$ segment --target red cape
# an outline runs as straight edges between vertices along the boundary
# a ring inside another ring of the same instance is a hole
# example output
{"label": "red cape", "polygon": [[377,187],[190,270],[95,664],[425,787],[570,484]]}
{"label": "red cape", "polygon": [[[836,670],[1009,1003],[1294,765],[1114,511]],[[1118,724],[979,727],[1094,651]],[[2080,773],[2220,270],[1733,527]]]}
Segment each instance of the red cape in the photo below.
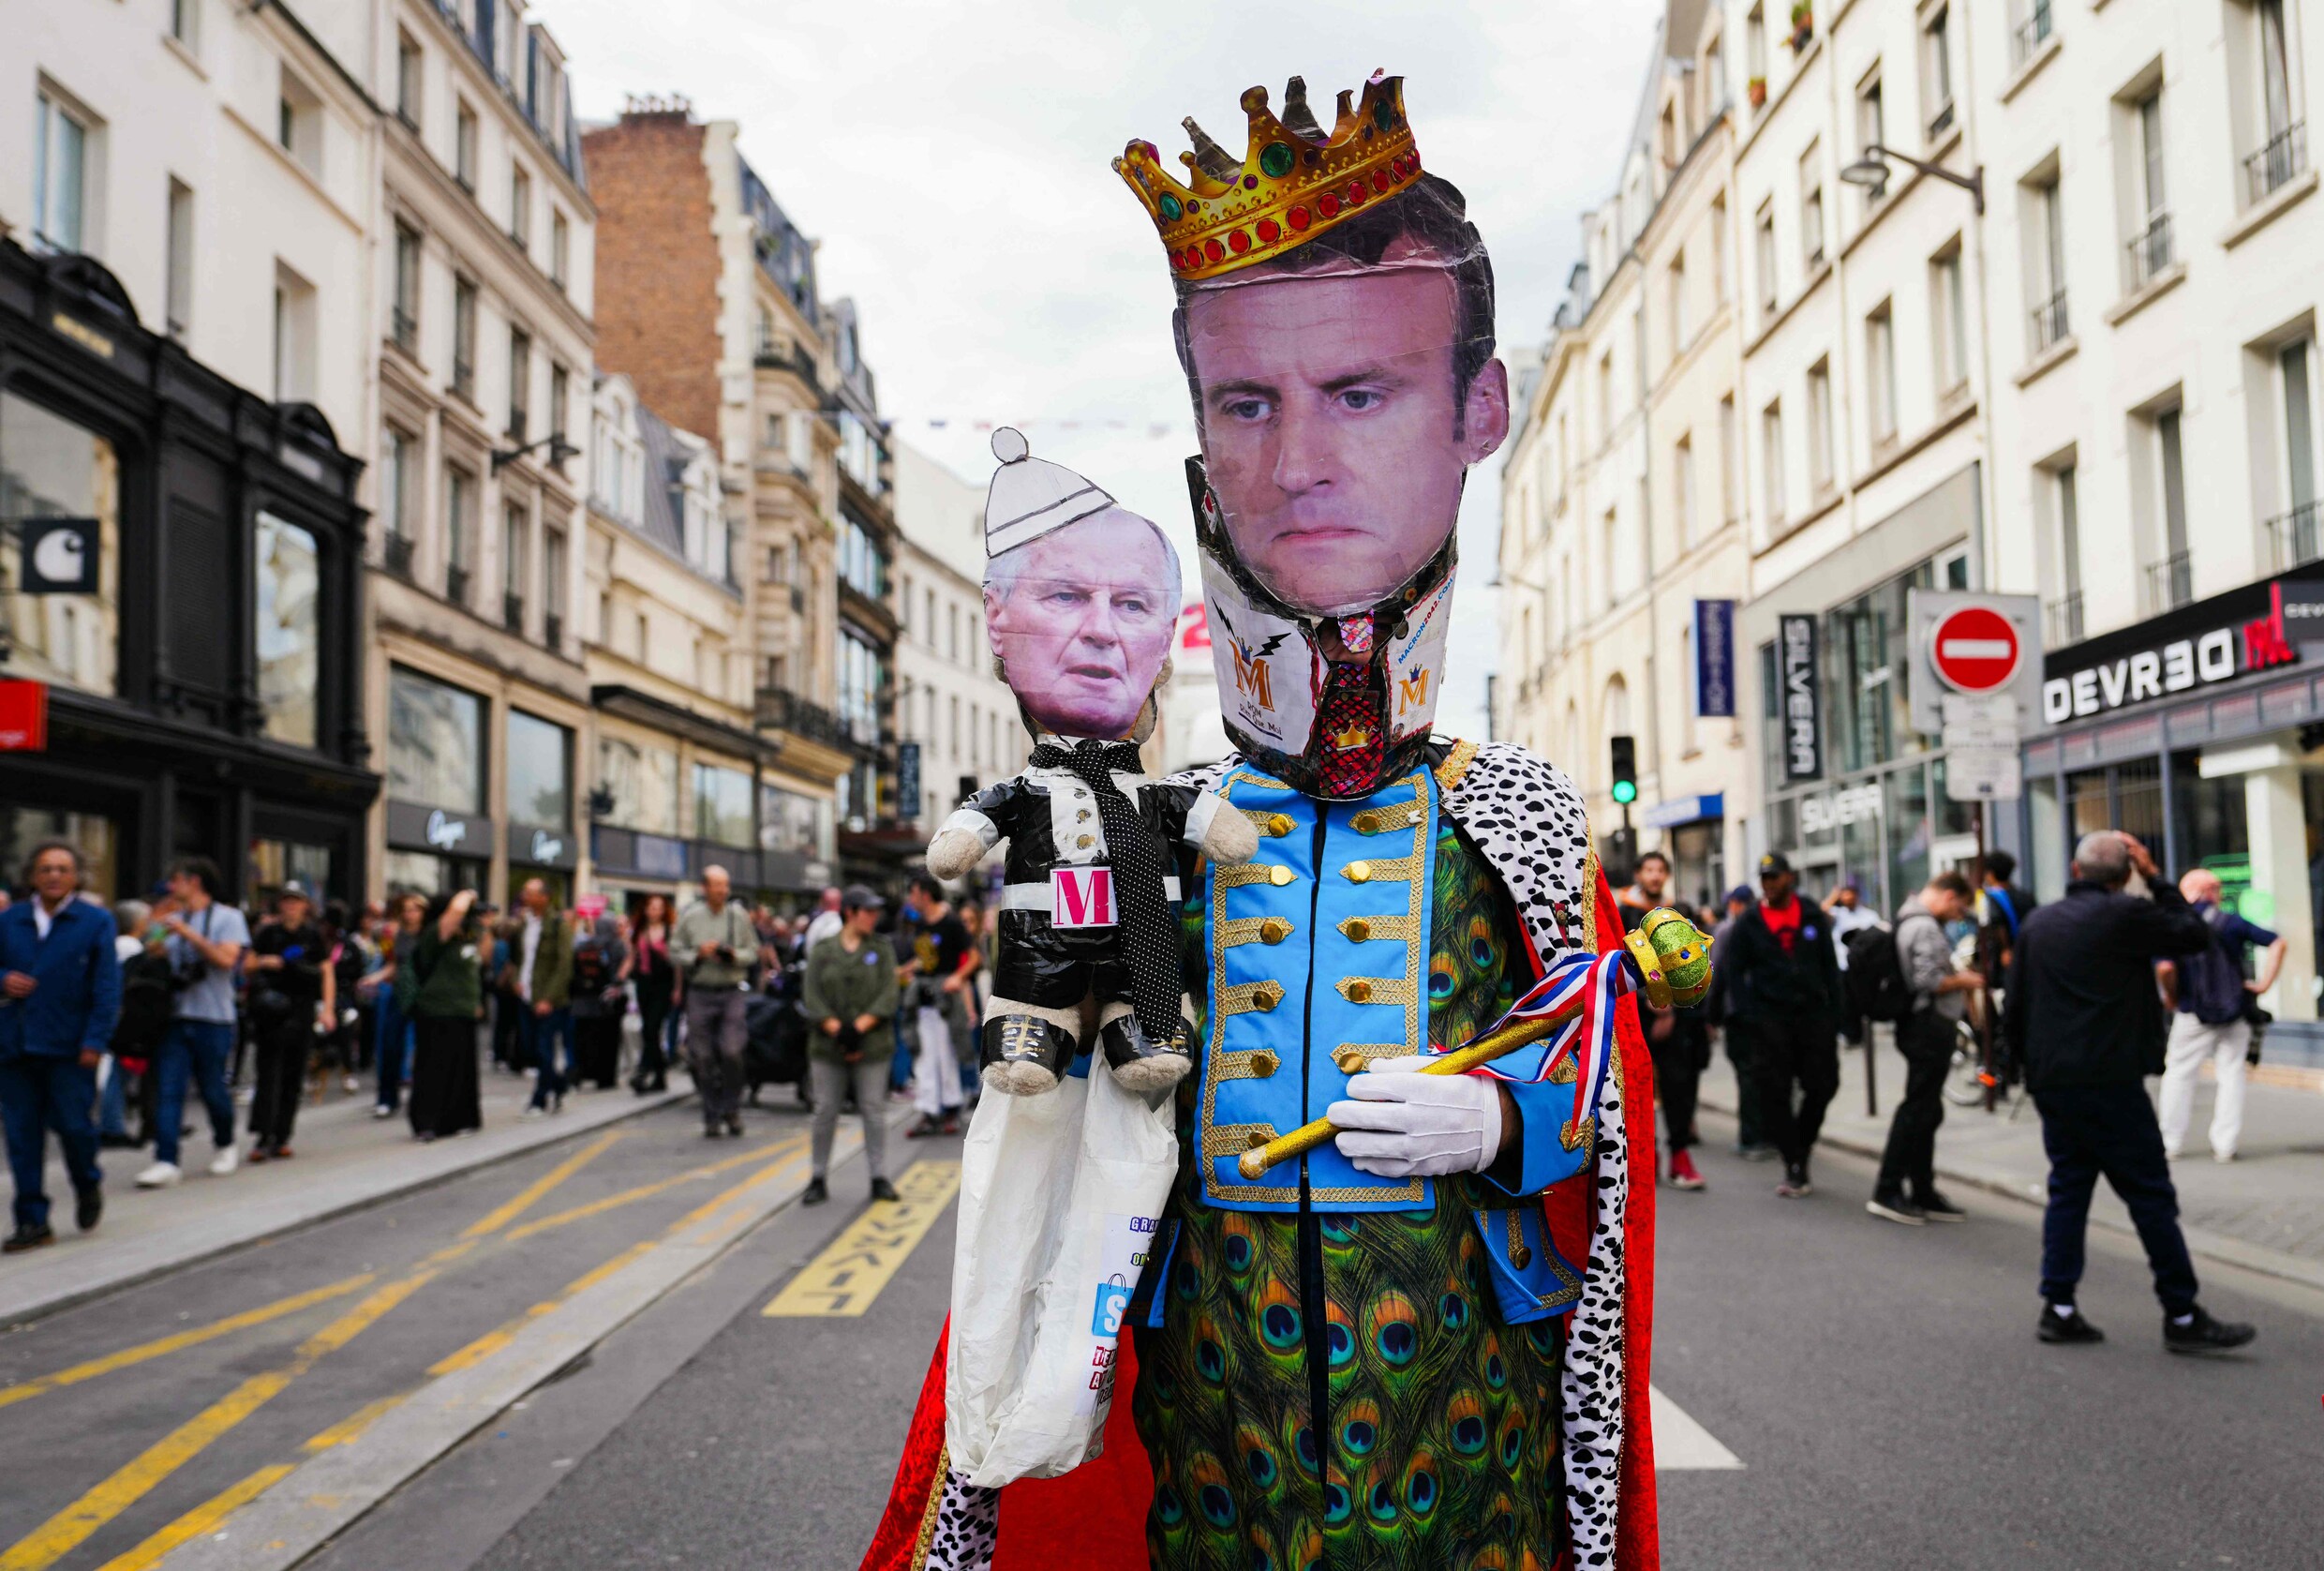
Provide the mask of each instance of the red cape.
{"label": "red cape", "polygon": [[[1096,1571],[1147,1571],[1144,1521],[1153,1495],[1152,1467],[1129,1415],[1136,1375],[1134,1338],[1122,1339],[1103,1455],[1061,1478],[1020,1481],[1004,1489],[993,1571],[1053,1571],[1064,1564]],[[1659,1528],[1649,1405],[1655,1207],[1653,1066],[1639,1027],[1635,1002],[1626,998],[1617,1016],[1626,1159],[1633,1163],[1623,1230],[1628,1276],[1625,1294],[1624,1425],[1618,1500],[1616,1571],[1659,1571]],[[860,1571],[923,1571],[945,1475],[945,1373],[946,1335],[940,1331],[886,1509]],[[1572,1258],[1590,1237],[1591,1186],[1572,1181],[1543,1197],[1552,1234]],[[1596,947],[1602,952],[1622,943],[1623,926],[1601,872],[1593,897]],[[1642,1173],[1634,1163],[1638,1151],[1650,1159]]]}

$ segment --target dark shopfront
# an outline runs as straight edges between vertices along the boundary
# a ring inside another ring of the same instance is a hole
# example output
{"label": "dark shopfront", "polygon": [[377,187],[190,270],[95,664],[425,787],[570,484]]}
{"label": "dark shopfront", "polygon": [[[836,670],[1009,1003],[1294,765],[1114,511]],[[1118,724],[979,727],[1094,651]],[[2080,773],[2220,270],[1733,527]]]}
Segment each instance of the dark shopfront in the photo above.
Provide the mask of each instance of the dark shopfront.
{"label": "dark shopfront", "polygon": [[2094,830],[2123,829],[2146,841],[2173,877],[2198,866],[2212,869],[2242,914],[2290,939],[2284,980],[2270,1006],[2280,1019],[2276,1036],[2324,1046],[2315,1036],[2315,935],[2324,900],[2324,564],[2312,564],[2284,577],[2249,585],[2046,655],[2044,728],[2023,748],[2028,859],[2034,892],[2045,900],[2061,891],[2075,840]]}
{"label": "dark shopfront", "polygon": [[[237,899],[256,902],[294,877],[327,898],[350,898],[364,889],[364,817],[380,784],[370,770],[359,696],[360,579],[364,515],[352,500],[359,466],[311,406],[272,404],[228,382],[140,324],[125,291],[104,267],[82,257],[38,258],[0,240],[0,679],[45,682],[50,709],[46,750],[0,755],[0,868],[12,882],[31,844],[59,834],[84,847],[94,890],[112,899],[147,890],[179,855],[214,858]],[[24,592],[64,582],[63,592]]]}

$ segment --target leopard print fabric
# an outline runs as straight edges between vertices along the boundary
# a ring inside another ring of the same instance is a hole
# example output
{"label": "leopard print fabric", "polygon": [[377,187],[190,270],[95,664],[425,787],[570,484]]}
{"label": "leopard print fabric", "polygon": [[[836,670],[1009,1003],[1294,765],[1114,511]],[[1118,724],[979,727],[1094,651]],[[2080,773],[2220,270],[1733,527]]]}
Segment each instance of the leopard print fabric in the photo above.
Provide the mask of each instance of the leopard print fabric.
{"label": "leopard print fabric", "polygon": [[920,1571],[990,1571],[997,1540],[1000,1490],[973,1486],[958,1472],[946,1469],[932,1531]]}

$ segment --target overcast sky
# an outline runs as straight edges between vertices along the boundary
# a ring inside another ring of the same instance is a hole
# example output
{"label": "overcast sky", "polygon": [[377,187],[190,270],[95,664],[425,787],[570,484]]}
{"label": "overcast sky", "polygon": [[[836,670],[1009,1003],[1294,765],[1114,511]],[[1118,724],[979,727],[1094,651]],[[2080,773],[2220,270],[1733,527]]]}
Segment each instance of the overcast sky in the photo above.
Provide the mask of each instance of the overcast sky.
{"label": "overcast sky", "polygon": [[[1184,384],[1170,349],[1168,264],[1149,220],[1109,165],[1130,138],[1152,140],[1173,163],[1188,114],[1237,156],[1246,142],[1240,93],[1263,82],[1279,110],[1286,78],[1300,73],[1327,127],[1334,96],[1379,68],[1406,76],[1406,101],[1426,167],[1460,186],[1497,265],[1499,339],[1505,351],[1540,343],[1576,249],[1579,214],[1611,188],[1661,7],[1646,0],[1475,0],[1465,6],[1422,3],[1102,5],[1054,0],[807,3],[796,0],[544,0],[535,6],[569,55],[579,112],[592,120],[617,115],[625,94],[683,94],[701,118],[737,121],[744,153],[797,224],[817,240],[823,294],[856,299],[883,411],[900,435],[979,484],[991,473],[990,424],[1019,424],[1035,454],[1071,465],[1170,531],[1195,576],[1182,461],[1196,446]],[[1438,728],[1482,739],[1484,681],[1497,649],[1491,578],[1497,512],[1497,459],[1470,474],[1450,674]]]}

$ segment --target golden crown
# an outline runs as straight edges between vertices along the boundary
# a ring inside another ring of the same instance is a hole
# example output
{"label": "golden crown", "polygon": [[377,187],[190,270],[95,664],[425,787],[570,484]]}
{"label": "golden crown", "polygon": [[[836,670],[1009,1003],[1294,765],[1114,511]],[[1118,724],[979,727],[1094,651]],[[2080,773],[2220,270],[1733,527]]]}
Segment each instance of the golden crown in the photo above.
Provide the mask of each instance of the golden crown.
{"label": "golden crown", "polygon": [[1189,117],[1183,122],[1195,151],[1181,155],[1190,179],[1184,185],[1164,171],[1153,143],[1133,140],[1112,166],[1144,203],[1162,236],[1175,277],[1191,281],[1214,277],[1278,256],[1353,216],[1368,202],[1390,195],[1415,181],[1423,172],[1401,95],[1401,78],[1375,74],[1363,86],[1360,103],[1349,90],[1337,95],[1337,121],[1328,137],[1308,108],[1304,80],[1290,78],[1281,118],[1271,112],[1266,89],[1253,86],[1240,97],[1250,125],[1246,153],[1240,165]]}

